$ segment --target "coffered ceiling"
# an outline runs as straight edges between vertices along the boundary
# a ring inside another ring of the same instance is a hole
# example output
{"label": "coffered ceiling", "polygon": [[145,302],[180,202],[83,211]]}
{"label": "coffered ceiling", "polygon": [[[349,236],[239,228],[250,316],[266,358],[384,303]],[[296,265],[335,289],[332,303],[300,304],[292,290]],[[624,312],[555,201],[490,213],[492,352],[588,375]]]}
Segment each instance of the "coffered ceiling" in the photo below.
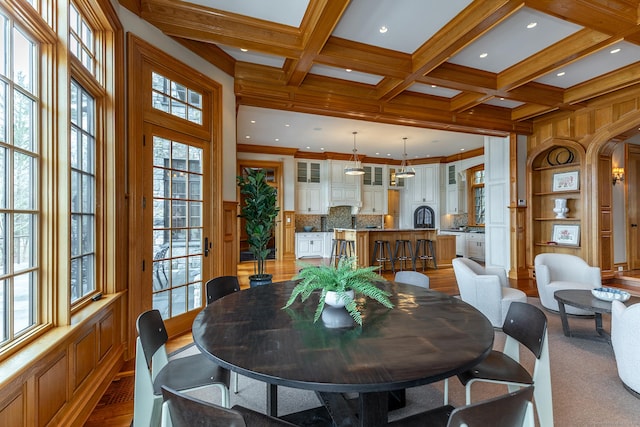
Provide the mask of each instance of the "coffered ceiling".
{"label": "coffered ceiling", "polygon": [[122,4],[184,45],[234,77],[238,112],[238,143],[296,148],[303,151],[349,152],[353,144],[352,131],[357,131],[358,152],[373,157],[402,158],[404,136],[409,157],[447,156],[482,145],[482,135],[530,134],[533,120],[549,112],[579,109],[590,99],[640,83],[640,27],[638,23],[639,1],[625,0],[499,0],[267,0],[120,0]]}

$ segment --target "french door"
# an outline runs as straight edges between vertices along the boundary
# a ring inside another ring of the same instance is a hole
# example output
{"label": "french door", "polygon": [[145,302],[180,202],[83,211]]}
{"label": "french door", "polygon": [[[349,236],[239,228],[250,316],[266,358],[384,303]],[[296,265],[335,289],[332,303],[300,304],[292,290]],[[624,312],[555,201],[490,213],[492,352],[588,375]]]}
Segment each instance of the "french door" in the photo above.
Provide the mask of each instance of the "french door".
{"label": "french door", "polygon": [[206,260],[210,247],[211,199],[206,183],[211,181],[209,159],[209,144],[187,135],[154,125],[146,124],[144,135],[144,201],[143,236],[146,259],[151,261],[144,274],[147,289],[151,292],[152,307],[159,310],[165,322],[190,314],[204,305],[204,282],[209,277],[210,269]]}

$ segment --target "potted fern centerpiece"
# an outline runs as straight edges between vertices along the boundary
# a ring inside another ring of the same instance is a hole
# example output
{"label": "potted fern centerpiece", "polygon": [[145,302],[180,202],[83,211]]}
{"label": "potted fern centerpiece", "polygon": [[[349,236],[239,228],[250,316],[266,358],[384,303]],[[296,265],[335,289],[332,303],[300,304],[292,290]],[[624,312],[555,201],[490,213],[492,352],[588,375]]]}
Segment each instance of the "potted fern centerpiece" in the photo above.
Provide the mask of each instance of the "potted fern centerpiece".
{"label": "potted fern centerpiece", "polygon": [[376,266],[366,267],[357,267],[356,258],[341,258],[336,266],[332,265],[314,265],[302,264],[302,268],[294,279],[301,279],[299,283],[295,286],[284,308],[289,307],[299,295],[303,302],[307,300],[315,290],[321,291],[319,301],[314,318],[315,323],[321,316],[326,304],[337,306],[343,306],[357,324],[362,326],[362,317],[355,299],[356,294],[361,294],[374,300],[389,308],[394,308],[389,298],[390,294],[379,288],[376,284],[385,280],[375,272],[380,267]]}

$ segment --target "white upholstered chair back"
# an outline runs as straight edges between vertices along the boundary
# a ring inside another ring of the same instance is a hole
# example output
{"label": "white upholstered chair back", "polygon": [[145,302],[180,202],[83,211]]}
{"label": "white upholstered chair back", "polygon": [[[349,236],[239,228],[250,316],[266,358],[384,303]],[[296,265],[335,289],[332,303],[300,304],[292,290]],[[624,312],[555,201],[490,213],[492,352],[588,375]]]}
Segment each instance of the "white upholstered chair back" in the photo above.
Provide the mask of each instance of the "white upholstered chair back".
{"label": "white upholstered chair back", "polygon": [[[601,281],[600,268],[591,266],[581,258],[577,256],[569,254],[545,253],[536,256],[534,262],[537,286],[541,304],[546,308],[554,311],[558,311],[558,306],[557,302],[554,298],[554,294],[557,290],[570,289],[582,289],[589,290],[601,286]],[[567,313],[578,315],[587,315],[593,313],[570,306],[565,306]]]}
{"label": "white upholstered chair back", "polygon": [[638,332],[640,329],[640,304],[635,304],[631,306],[627,307],[622,303],[618,301],[612,301],[612,308],[611,333],[611,342],[614,352],[619,376],[625,387],[633,392],[640,397],[640,335]]}
{"label": "white upholstered chair back", "polygon": [[509,307],[512,301],[526,302],[526,294],[519,290],[511,288],[507,279],[506,272],[503,268],[485,267],[468,258],[454,258],[452,262],[454,271],[460,294],[461,299],[481,311],[491,322],[494,327],[501,327]]}

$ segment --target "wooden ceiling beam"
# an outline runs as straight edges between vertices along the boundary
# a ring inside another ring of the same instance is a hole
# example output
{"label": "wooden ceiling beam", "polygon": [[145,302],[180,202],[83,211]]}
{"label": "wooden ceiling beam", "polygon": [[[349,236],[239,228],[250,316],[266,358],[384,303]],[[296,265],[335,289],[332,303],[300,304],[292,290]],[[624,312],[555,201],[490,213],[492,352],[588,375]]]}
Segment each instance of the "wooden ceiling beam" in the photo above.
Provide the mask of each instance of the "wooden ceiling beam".
{"label": "wooden ceiling beam", "polygon": [[276,23],[264,21],[248,17],[188,3],[169,0],[143,0],[141,17],[160,29],[166,34],[171,36],[240,48],[244,48],[266,54],[290,58],[299,58],[303,52],[300,31],[296,28]]}
{"label": "wooden ceiling beam", "polygon": [[588,29],[584,29],[539,52],[498,74],[497,79],[497,89],[507,91],[539,78],[561,67],[565,66],[618,41],[613,39],[609,35]]}
{"label": "wooden ceiling beam", "polygon": [[289,84],[295,86],[299,86],[306,76],[313,65],[316,58],[323,48],[349,3],[349,0],[343,0],[321,1],[315,0],[310,3],[300,28],[303,37],[302,44],[303,49],[302,54],[299,58],[293,60],[287,71]]}
{"label": "wooden ceiling beam", "polygon": [[640,85],[640,64],[636,63],[615,71],[603,76],[598,77],[587,82],[573,87],[566,90],[564,99],[567,104],[575,104],[581,102],[619,90],[634,85]]}
{"label": "wooden ceiling beam", "polygon": [[613,35],[617,34],[621,31],[626,31],[638,25],[638,2],[634,0],[608,0],[604,1],[596,0],[585,1],[567,0],[525,0],[526,6],[539,11],[562,19],[606,34]]}
{"label": "wooden ceiling beam", "polygon": [[431,71],[445,63],[448,59],[516,11],[522,6],[523,1],[488,0],[479,2],[474,2],[448,23],[436,34],[415,51],[412,56],[413,64],[413,71],[405,77],[404,81],[383,95],[380,100],[389,100],[405,90],[419,78],[430,73]]}
{"label": "wooden ceiling beam", "polygon": [[235,66],[236,62],[234,58],[229,55],[217,46],[213,44],[200,42],[194,40],[172,37],[176,41],[185,47],[192,51],[223,71],[227,74],[233,77],[235,73]]}
{"label": "wooden ceiling beam", "polygon": [[330,37],[322,50],[316,58],[316,62],[326,65],[338,67],[344,69],[351,69],[371,74],[383,76],[388,76],[403,79],[410,73],[412,64],[411,55],[391,50],[334,37]]}

